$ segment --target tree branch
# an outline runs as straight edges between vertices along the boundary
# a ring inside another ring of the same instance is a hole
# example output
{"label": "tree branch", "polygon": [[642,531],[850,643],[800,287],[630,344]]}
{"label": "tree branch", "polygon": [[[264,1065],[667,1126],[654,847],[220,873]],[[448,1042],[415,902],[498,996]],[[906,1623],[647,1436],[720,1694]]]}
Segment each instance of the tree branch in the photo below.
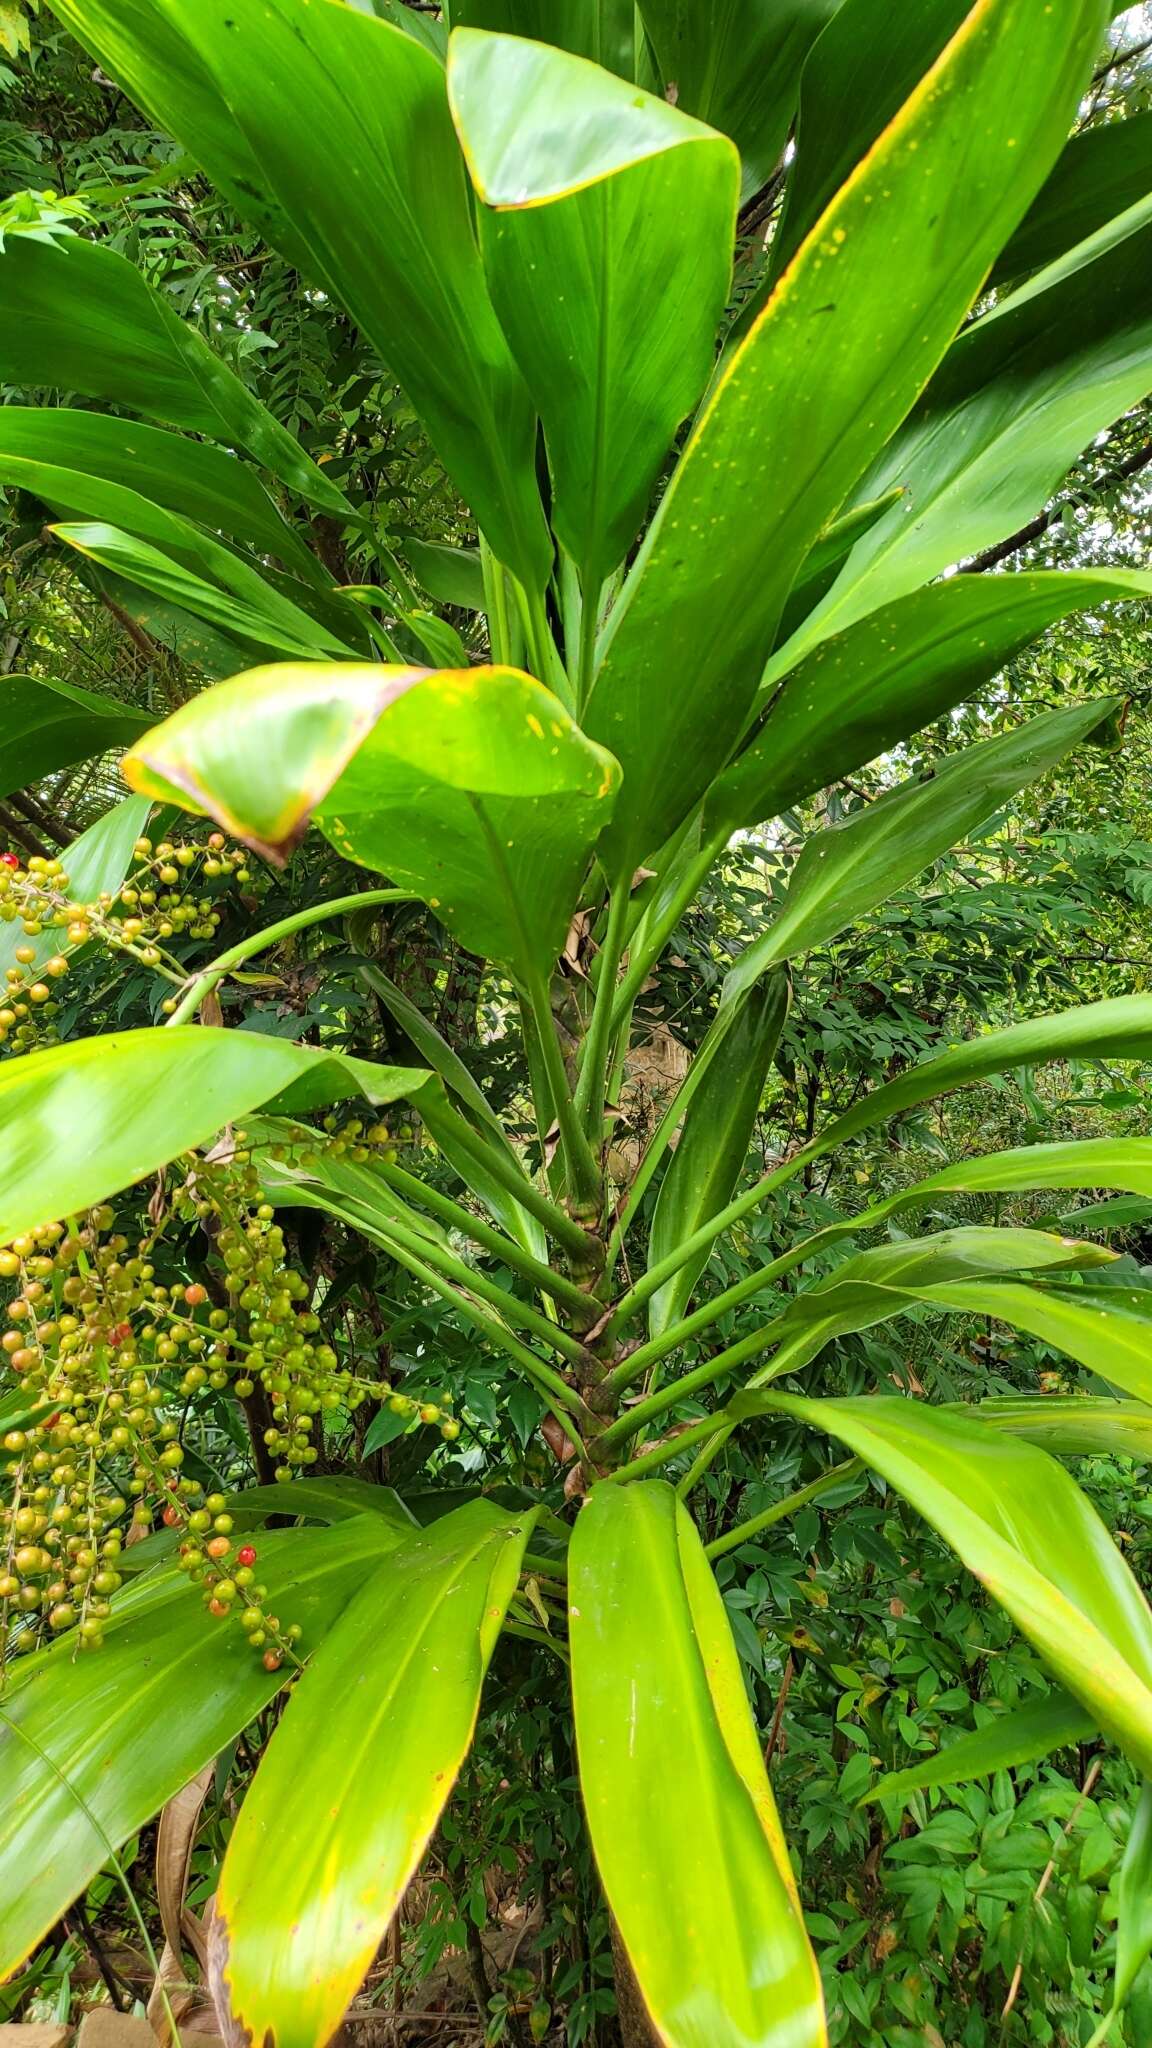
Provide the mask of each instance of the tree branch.
{"label": "tree branch", "polygon": [[[994,568],[1043,536],[1061,516],[1066,506],[1077,504],[1076,498],[1066,498],[1057,501],[1049,508],[1008,538],[978,555],[962,566],[961,574],[983,573]],[[1152,465],[1152,442],[1148,442],[1133,454],[1104,472],[1090,488],[1097,491],[1127,480]]]}

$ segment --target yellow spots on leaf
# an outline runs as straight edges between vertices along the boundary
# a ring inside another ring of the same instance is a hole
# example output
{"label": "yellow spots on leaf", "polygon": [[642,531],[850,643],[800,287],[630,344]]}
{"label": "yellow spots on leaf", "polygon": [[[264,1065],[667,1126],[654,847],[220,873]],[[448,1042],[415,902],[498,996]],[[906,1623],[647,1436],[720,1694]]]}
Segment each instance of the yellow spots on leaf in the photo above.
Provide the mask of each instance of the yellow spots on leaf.
{"label": "yellow spots on leaf", "polygon": [[529,712],[526,716],[526,721],[530,730],[537,738],[544,738],[544,729],[542,723],[533,713]]}

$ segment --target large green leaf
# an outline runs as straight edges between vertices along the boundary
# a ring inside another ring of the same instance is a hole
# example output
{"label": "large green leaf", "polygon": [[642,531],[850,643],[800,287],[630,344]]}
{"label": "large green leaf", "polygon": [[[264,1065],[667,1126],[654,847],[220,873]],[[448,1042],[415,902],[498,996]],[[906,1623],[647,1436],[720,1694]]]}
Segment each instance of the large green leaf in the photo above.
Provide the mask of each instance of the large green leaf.
{"label": "large green leaf", "polygon": [[1150,196],[997,305],[957,339],[907,424],[858,486],[861,499],[870,500],[900,482],[908,495],[858,541],[836,584],[797,632],[790,656],[905,593],[941,570],[1016,532],[1046,503],[1085,446],[1152,389],[1152,200]]}
{"label": "large green leaf", "polygon": [[455,0],[450,10],[454,28],[468,27],[516,35],[574,53],[631,79],[635,71],[638,31],[633,0]]}
{"label": "large green leaf", "polygon": [[785,145],[793,118],[801,71],[808,51],[841,0],[639,0],[639,11],[648,33],[663,86],[686,111],[732,137],[741,152],[745,196],[766,184]]}
{"label": "large green leaf", "polygon": [[[60,11],[71,27],[188,148],[243,215],[254,218],[273,246],[284,247],[281,216],[291,221],[291,249],[305,247],[305,267],[340,301],[407,390],[436,448],[499,556],[528,583],[543,585],[551,552],[534,478],[532,407],[490,303],[469,212],[467,183],[448,108],[443,66],[431,52],[399,27],[325,0],[135,0],[127,14],[118,0],[62,0]],[[206,82],[193,104],[185,89],[189,66]],[[236,137],[256,173],[237,173]]]}
{"label": "large green leaf", "polygon": [[576,1523],[569,1553],[570,1639],[578,1753],[584,1803],[602,1882],[660,2041],[676,2048],[818,2048],[826,2041],[819,1976],[807,1943],[787,1850],[764,1766],[726,1613],[694,1526],[669,1486],[595,1486]]}
{"label": "large green leaf", "polygon": [[[1152,597],[1152,575],[1119,569],[952,577],[894,601],[816,646],[769,696],[760,724],[744,748],[709,790],[705,811],[706,830],[724,834],[778,815],[930,723],[981,686],[1056,620],[1116,599]],[[768,675],[792,666],[783,653]]]}
{"label": "large green leaf", "polygon": [[1092,1739],[1096,1732],[1096,1722],[1069,1695],[1058,1690],[1040,1699],[996,1715],[970,1734],[958,1738],[944,1748],[901,1771],[884,1774],[865,1795],[869,1803],[886,1798],[903,1798],[917,1790],[950,1785],[1015,1767],[1048,1755],[1054,1750]]}
{"label": "large green leaf", "polygon": [[[689,1106],[676,1149],[662,1181],[651,1225],[648,1262],[653,1267],[727,1204],[746,1160],[767,1074],[787,1016],[790,992],[785,976],[773,976],[753,991],[724,1027],[722,1040]],[[706,1249],[688,1262],[652,1297],[649,1307],[649,1332],[654,1338],[681,1318],[709,1255]]]}
{"label": "large green leaf", "polygon": [[382,1066],[336,1052],[248,1032],[180,1026],[137,1030],[54,1046],[0,1065],[0,1117],[6,1138],[0,1170],[0,1244],[32,1227],[99,1203],[211,1136],[224,1125],[265,1104],[292,1115],[357,1093],[379,1105],[416,1092],[428,1078],[425,1070]]}
{"label": "large green leaf", "polygon": [[592,844],[611,810],[619,778],[612,758],[585,738],[550,691],[517,670],[494,668],[434,672],[364,665],[360,667],[271,667],[237,677],[189,702],[136,749],[124,765],[132,786],[209,812],[236,835],[279,858],[299,839],[312,812],[339,852],[413,888],[470,949],[534,975],[561,950]]}
{"label": "large green leaf", "polygon": [[1083,1005],[974,1037],[905,1072],[869,1094],[835,1120],[820,1135],[821,1150],[827,1150],[907,1109],[988,1076],[1035,1064],[1068,1059],[1142,1059],[1152,1055],[1152,996],[1133,995]]}
{"label": "large green leaf", "polygon": [[[16,1968],[119,1846],[249,1723],[283,1684],[284,1672],[269,1674],[236,1626],[212,1620],[204,1610],[201,1594],[175,1566],[147,1574],[119,1594],[101,1651],[77,1659],[74,1641],[64,1639],[10,1670],[9,1688],[0,1700],[0,1759],[5,1795],[0,1811],[0,1856],[19,1880],[5,1884],[0,1902],[0,1975]],[[333,1529],[269,1533],[260,1540],[260,1573],[285,1620],[301,1624],[305,1655],[313,1649],[388,1550],[402,1539],[382,1516],[362,1515]]]}
{"label": "large green leaf", "polygon": [[90,502],[132,501],[125,509],[136,530],[166,527],[179,556],[97,515],[93,521],[58,523],[51,529],[57,538],[86,558],[223,629],[260,647],[308,659],[346,657],[355,651],[236,554],[186,522],[122,488],[69,474],[70,489],[83,492]]}
{"label": "large green leaf", "polygon": [[1152,111],[1085,130],[1071,139],[1033,205],[997,261],[991,282],[1017,278],[1056,260],[1152,191]]}
{"label": "large green leaf", "polygon": [[[0,481],[33,491],[58,509],[72,514],[93,511],[92,501],[68,494],[68,473],[124,487],[140,501],[152,504],[274,556],[311,580],[328,581],[317,559],[282,517],[254,473],[222,448],[111,415],[70,409],[5,405],[0,412]],[[110,511],[106,515],[125,525],[124,517]]]}
{"label": "large green leaf", "polygon": [[979,0],[960,32],[826,211],[713,389],[602,638],[602,662],[588,703],[586,727],[621,759],[628,790],[604,857],[626,875],[681,824],[729,755],[748,719],[788,592],[807,553],[910,408],[958,327],[996,251],[1024,211],[1060,147],[1105,22],[1104,0]]}
{"label": "large green leaf", "polygon": [[921,778],[912,779],[807,840],[793,868],[780,908],[765,932],[739,955],[726,983],[736,993],[769,968],[827,942],[909,882],[920,870],[985,823],[1008,799],[1046,773],[1103,722],[1118,700],[1100,699],[1069,710],[1045,714],[1012,731],[950,756]]}
{"label": "large green leaf", "polygon": [[128,745],[149,727],[149,716],[108,696],[99,695],[72,684],[36,676],[10,674],[0,677],[0,798],[39,781],[45,776],[87,758]]}
{"label": "large green leaf", "polygon": [[478,1500],[445,1517],[392,1552],[336,1626],[298,1687],[267,1751],[235,1826],[221,1874],[211,1938],[212,1978],[239,2027],[254,2041],[272,2040],[278,2048],[310,2048],[333,2037],[420,1860],[472,1739],[483,1680],[516,1580],[534,1514],[512,1516]]}
{"label": "large green leaf", "polygon": [[605,70],[538,43],[463,30],[451,38],[448,77],[450,101],[472,179],[482,204],[481,243],[493,302],[543,422],[554,486],[553,527],[581,574],[593,625],[600,583],[632,544],[677,427],[698,400],[713,369],[715,333],[729,292],[739,173],[737,154],[725,138]]}
{"label": "large green leaf", "polygon": [[[108,247],[73,237],[51,244],[12,235],[0,255],[0,281],[5,316],[0,319],[0,377],[24,388],[52,387],[102,398],[245,450],[295,492],[338,518],[353,516],[345,498],[190,324],[183,322],[127,258]],[[63,2],[57,12],[69,19],[78,11]]]}
{"label": "large green leaf", "polygon": [[1152,1768],[1152,1617],[1143,1594],[1092,1505],[1061,1465],[1037,1448],[965,1417],[931,1408],[922,1402],[888,1398],[816,1401],[782,1396],[761,1398],[761,1405],[819,1428],[848,1445],[918,1509],[1013,1617],[1068,1691],[1146,1773]]}
{"label": "large green leaf", "polygon": [[783,208],[770,249],[769,277],[760,298],[764,298],[825,209],[943,49],[970,9],[970,0],[917,0],[915,5],[894,10],[882,0],[843,0],[812,52],[800,82],[795,157],[789,172]]}

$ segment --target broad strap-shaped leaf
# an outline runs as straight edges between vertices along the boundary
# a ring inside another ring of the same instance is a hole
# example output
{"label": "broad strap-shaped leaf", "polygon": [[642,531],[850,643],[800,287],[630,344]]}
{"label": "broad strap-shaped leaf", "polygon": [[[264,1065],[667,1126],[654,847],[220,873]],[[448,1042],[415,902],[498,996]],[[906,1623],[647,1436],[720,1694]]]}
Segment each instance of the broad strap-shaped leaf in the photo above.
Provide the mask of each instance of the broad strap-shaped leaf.
{"label": "broad strap-shaped leaf", "polygon": [[0,798],[37,782],[42,778],[74,763],[131,744],[150,724],[148,716],[129,705],[68,683],[30,675],[8,674],[0,677]]}
{"label": "broad strap-shaped leaf", "polygon": [[846,1444],[924,1515],[1021,1628],[1070,1693],[1146,1774],[1152,1763],[1152,1617],[1143,1593],[1095,1510],[1065,1469],[1042,1450],[965,1417],[934,1409],[921,1402],[889,1398],[814,1401],[780,1395],[760,1398],[762,1405],[823,1430]]}
{"label": "broad strap-shaped leaf", "polygon": [[894,11],[880,0],[843,0],[814,48],[801,76],[794,162],[790,168],[781,215],[771,246],[767,293],[820,216],[966,18],[971,0],[918,0],[916,5]]}
{"label": "broad strap-shaped leaf", "polygon": [[[241,213],[255,220],[274,247],[284,248],[341,303],[405,388],[439,454],[499,556],[527,583],[542,586],[550,568],[550,547],[534,478],[532,407],[489,300],[469,211],[467,183],[449,112],[443,65],[422,43],[392,24],[327,0],[134,0],[127,16],[118,0],[66,0],[61,15],[101,61],[174,132]],[[185,91],[189,67],[205,80],[203,103]],[[237,172],[236,137],[257,174]],[[292,224],[289,246],[281,229],[285,217]]]}
{"label": "broad strap-shaped leaf", "polygon": [[1042,190],[995,265],[990,282],[1015,279],[1050,264],[1152,192],[1152,112],[1145,112],[1084,130],[1068,143]]}
{"label": "broad strap-shaped leaf", "polygon": [[974,1281],[955,1281],[917,1291],[917,1298],[952,1312],[973,1311],[998,1318],[1059,1348],[1099,1376],[1152,1405],[1152,1288],[1083,1285],[1074,1287],[1031,1286],[1006,1280],[984,1285]]}
{"label": "broad strap-shaped leaf", "polygon": [[440,603],[474,611],[483,611],[486,603],[481,558],[477,550],[407,537],[403,543],[404,556],[417,581]]}
{"label": "broad strap-shaped leaf", "polygon": [[73,409],[6,405],[0,417],[0,481],[30,490],[64,513],[88,513],[93,503],[68,494],[68,476],[87,477],[125,488],[141,500],[275,557],[305,579],[324,584],[330,581],[317,559],[281,515],[254,473],[222,448],[108,414]]}
{"label": "broad strap-shaped leaf", "polygon": [[1144,1059],[1152,1052],[1152,996],[1132,995],[1079,1006],[969,1039],[907,1071],[854,1104],[820,1134],[820,1148],[826,1151],[906,1109],[992,1075],[1035,1064],[1066,1059]]}
{"label": "broad strap-shaped leaf", "polygon": [[1024,1397],[992,1397],[979,1402],[970,1412],[991,1426],[1022,1437],[1061,1457],[1112,1453],[1152,1461],[1152,1407],[1138,1400],[1114,1400],[1097,1396],[1036,1396]]}
{"label": "broad strap-shaped leaf", "polygon": [[1067,471],[1092,439],[1152,389],[1152,205],[1150,196],[1005,299],[958,337],[905,427],[859,484],[859,496],[869,501],[899,481],[908,495],[860,539],[833,589],[812,613],[792,643],[792,655],[1020,529],[1053,495]]}
{"label": "broad strap-shaped leaf", "polygon": [[715,335],[729,291],[740,163],[729,140],[595,65],[533,41],[460,30],[452,38],[447,79],[454,118],[482,211],[481,242],[492,300],[543,422],[554,486],[553,525],[580,573],[594,631],[599,585],[631,546],[677,428],[697,402],[713,369]]}
{"label": "broad strap-shaped leaf", "polygon": [[453,26],[486,30],[527,38],[588,59],[627,78],[641,77],[637,66],[637,44],[643,38],[637,24],[633,0],[455,0],[451,10]]}
{"label": "broad strap-shaped leaf", "polygon": [[[204,619],[228,633],[265,649],[306,659],[346,658],[357,652],[349,638],[340,638],[232,551],[186,522],[121,487],[80,478],[71,474],[72,489],[83,490],[89,502],[132,501],[115,507],[130,519],[128,531],[99,514],[89,521],[57,523],[51,529],[55,537],[89,560]],[[136,536],[140,527],[155,532],[162,526],[167,529],[168,548]]]}
{"label": "broad strap-shaped leaf", "polygon": [[[310,2048],[333,2037],[424,1852],[472,1739],[484,1676],[517,1578],[534,1513],[512,1515],[476,1500],[395,1548],[336,1625],[297,1689],[260,1765],[233,1832],[221,1875],[210,1942],[212,1980],[218,1999],[248,2038],[287,2048]],[[282,1817],[290,1809],[301,1825],[286,1833]]]}
{"label": "broad strap-shaped leaf", "polygon": [[724,1606],[694,1526],[670,1486],[653,1483],[595,1486],[577,1520],[569,1552],[570,1645],[580,1778],[591,1837],[606,1894],[660,2042],[683,2048],[820,2048],[826,2037],[818,1971],[807,1943],[788,1852],[764,1767]]}
{"label": "broad strap-shaped leaf", "polygon": [[[778,974],[753,990],[723,1027],[723,1038],[688,1108],[677,1145],[661,1184],[651,1225],[648,1262],[653,1267],[727,1205],[745,1163],[768,1071],[788,1013],[790,990],[786,977]],[[656,1337],[681,1318],[709,1256],[706,1250],[689,1261],[653,1296],[649,1306],[649,1334]]]}
{"label": "broad strap-shaped leaf", "polygon": [[1003,1275],[1057,1269],[1089,1269],[1112,1263],[1117,1255],[1106,1248],[1023,1228],[974,1226],[939,1232],[929,1237],[894,1241],[861,1251],[793,1298],[773,1328],[781,1347],[772,1361],[755,1378],[752,1385],[808,1364],[832,1339],[886,1322],[925,1303],[962,1306],[955,1298],[967,1287],[970,1307],[977,1296],[996,1299]]}
{"label": "broad strap-shaped leaf", "polygon": [[1146,600],[1152,593],[1152,578],[1145,571],[1088,571],[952,577],[894,601],[820,643],[794,669],[787,652],[769,666],[766,707],[749,741],[709,791],[705,811],[707,829],[718,834],[774,817],[928,725],[975,691],[1057,620],[1117,599]]}
{"label": "broad strap-shaped leaf", "polygon": [[[750,714],[789,590],[806,555],[914,403],[977,292],[993,256],[1030,201],[1059,150],[1104,24],[1104,0],[978,0],[958,33],[820,219],[714,386],[602,638],[602,657],[584,723],[621,760],[629,791],[603,855],[616,872],[626,875],[683,823],[731,751]],[[972,105],[982,107],[978,136],[972,128]]]}
{"label": "broad strap-shaped leaf", "polygon": [[326,1524],[347,1521],[366,1513],[379,1515],[408,1537],[416,1526],[415,1519],[393,1488],[363,1480],[349,1473],[335,1473],[251,1486],[228,1496],[228,1509],[242,1526],[267,1520],[269,1516],[289,1515]]}
{"label": "broad strap-shaped leaf", "polygon": [[785,145],[793,118],[802,67],[809,50],[841,0],[639,0],[639,11],[648,33],[663,88],[687,111],[733,138],[739,148],[743,165],[743,190],[746,197],[766,184]]}
{"label": "broad strap-shaped leaf", "polygon": [[518,671],[501,667],[432,672],[395,666],[264,668],[232,679],[190,701],[138,746],[124,764],[131,786],[209,813],[237,836],[280,861],[302,835],[312,814],[340,853],[415,889],[468,948],[533,975],[560,951],[593,843],[610,813],[620,774],[608,753],[585,738],[550,690]]}
{"label": "broad strap-shaped leaf", "polygon": [[[1021,1190],[1120,1187],[1142,1196],[1152,1196],[1152,1139],[1121,1137],[1058,1142],[1017,1148],[957,1162],[869,1208],[860,1219],[860,1227],[871,1227],[942,1193],[1016,1192]],[[1096,1209],[1077,1212],[1077,1220],[1084,1223]]]}
{"label": "broad strap-shaped leaf", "polygon": [[[1146,1775],[1133,1816],[1117,1887],[1116,1965],[1113,1987],[1113,2013],[1122,2008],[1141,1968],[1152,1949],[1152,1784]],[[1092,2040],[1101,2042],[1107,2038],[1108,2028],[1107,2024]]]}
{"label": "broad strap-shaped leaf", "polygon": [[[6,1794],[0,1811],[0,1852],[21,1881],[5,1885],[0,1904],[0,1975],[8,1976],[44,1936],[124,1840],[153,1817],[171,1796],[245,1728],[284,1683],[284,1672],[269,1674],[235,1625],[208,1617],[199,1591],[176,1566],[149,1572],[119,1594],[101,1651],[77,1658],[74,1641],[62,1640],[10,1669],[8,1687],[0,1701],[0,1762]],[[267,1533],[260,1542],[260,1573],[284,1617],[303,1627],[302,1652],[309,1655],[400,1535],[381,1516],[363,1514],[332,1529]]]}
{"label": "broad strap-shaped leaf", "polygon": [[0,1121],[6,1134],[0,1169],[0,1244],[33,1227],[99,1203],[212,1136],[225,1125],[264,1105],[291,1115],[358,1094],[377,1106],[417,1092],[428,1078],[426,1070],[383,1066],[328,1050],[252,1033],[209,1027],[181,1026],[145,1029],[65,1043],[0,1064]]}
{"label": "broad strap-shaped leaf", "polygon": [[[0,294],[5,312],[0,324],[0,376],[18,386],[37,388],[47,385],[102,399],[245,450],[299,495],[338,518],[353,516],[347,500],[192,326],[182,320],[128,259],[111,248],[72,236],[51,245],[12,235],[0,255]],[[64,4],[56,11],[75,28],[80,7]],[[117,15],[128,13],[116,0]]]}
{"label": "broad strap-shaped leaf", "polygon": [[926,866],[985,823],[1007,800],[1042,776],[1101,725],[1120,700],[1098,699],[1070,710],[1045,714],[1006,734],[953,754],[921,778],[914,778],[851,814],[844,822],[811,835],[796,861],[778,912],[763,934],[740,954],[725,983],[736,994],[766,970],[825,943],[912,880]]}
{"label": "broad strap-shaped leaf", "polygon": [[946,1747],[900,1771],[884,1774],[865,1794],[867,1804],[883,1799],[902,1799],[919,1790],[951,1785],[1016,1767],[1047,1756],[1055,1750],[1089,1740],[1096,1734],[1096,1722],[1069,1694],[1056,1689],[1052,1693],[995,1715],[973,1732],[948,1743]]}

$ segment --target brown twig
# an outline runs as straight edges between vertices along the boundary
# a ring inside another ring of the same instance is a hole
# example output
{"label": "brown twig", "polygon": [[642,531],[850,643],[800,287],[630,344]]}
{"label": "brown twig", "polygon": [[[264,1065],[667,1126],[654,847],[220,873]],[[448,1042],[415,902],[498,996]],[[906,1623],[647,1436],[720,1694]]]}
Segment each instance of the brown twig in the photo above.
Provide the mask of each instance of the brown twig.
{"label": "brown twig", "polygon": [[[1089,1797],[1101,1772],[1103,1759],[1098,1757],[1089,1768],[1078,1798],[1065,1823],[1057,1847],[1044,1870],[1033,1895],[1033,1905],[1038,1904],[1043,1897],[1055,1872],[1059,1846],[1068,1836],[1084,1803]],[[1019,1992],[1022,1976],[1023,1961],[1022,1956],[1016,1964],[1001,2016],[1002,2023],[1009,2017]]]}
{"label": "brown twig", "polygon": [[[963,566],[962,574],[985,573],[1042,537],[1060,518],[1066,506],[1073,506],[1079,501],[1073,497],[1059,501],[1008,538],[978,555]],[[1115,483],[1125,481],[1152,465],[1152,441],[1130,456],[1117,463],[1095,480],[1089,491],[1100,491]]]}
{"label": "brown twig", "polygon": [[789,1652],[785,1665],[774,1713],[764,1753],[765,1768],[769,1769],[779,1737],[786,1705],[794,1678],[796,1667],[793,1655]]}

